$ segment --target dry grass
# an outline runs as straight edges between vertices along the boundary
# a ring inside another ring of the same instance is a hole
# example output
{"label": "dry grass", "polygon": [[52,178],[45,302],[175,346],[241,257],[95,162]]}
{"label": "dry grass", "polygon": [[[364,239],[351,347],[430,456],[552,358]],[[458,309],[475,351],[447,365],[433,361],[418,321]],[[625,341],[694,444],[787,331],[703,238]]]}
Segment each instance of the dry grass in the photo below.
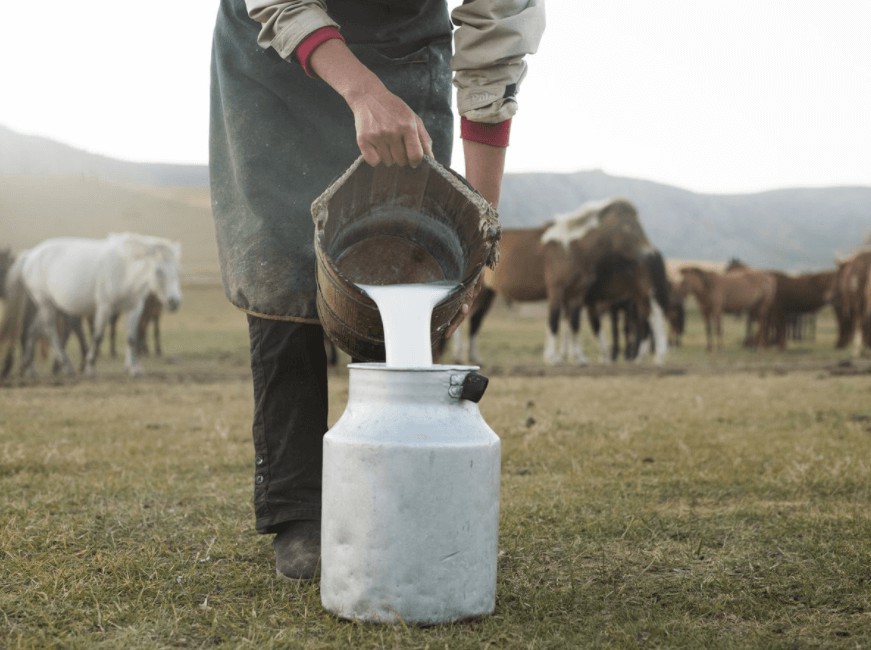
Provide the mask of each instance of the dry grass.
{"label": "dry grass", "polygon": [[[167,647],[350,648],[861,648],[871,636],[871,376],[860,363],[838,368],[845,355],[831,351],[831,322],[821,322],[817,341],[784,353],[743,351],[736,344],[741,324],[730,322],[730,349],[712,358],[701,351],[698,322],[665,372],[639,367],[546,370],[539,361],[543,324],[534,309],[495,313],[481,341],[492,381],[480,409],[503,441],[502,513],[497,612],[475,622],[423,628],[342,622],[321,610],[317,584],[293,584],[274,577],[269,539],[253,534],[251,504],[250,391],[243,317],[223,302],[219,289],[189,286],[182,311],[164,318],[164,358],[146,360],[147,377],[129,381],[117,360],[101,359],[95,381],[43,379],[0,389],[0,648],[163,648]],[[348,388],[342,369],[333,373],[331,418],[339,417]]]}

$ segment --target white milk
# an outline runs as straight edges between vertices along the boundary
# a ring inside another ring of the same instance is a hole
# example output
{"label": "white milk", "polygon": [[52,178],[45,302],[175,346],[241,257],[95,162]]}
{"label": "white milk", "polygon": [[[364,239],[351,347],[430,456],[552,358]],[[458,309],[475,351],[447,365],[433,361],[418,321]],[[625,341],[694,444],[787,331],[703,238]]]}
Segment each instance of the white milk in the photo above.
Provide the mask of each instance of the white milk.
{"label": "white milk", "polygon": [[433,365],[431,341],[431,321],[433,308],[450,294],[459,285],[448,281],[431,283],[380,285],[358,284],[377,305],[381,316],[384,334],[387,367],[402,368],[428,367]]}

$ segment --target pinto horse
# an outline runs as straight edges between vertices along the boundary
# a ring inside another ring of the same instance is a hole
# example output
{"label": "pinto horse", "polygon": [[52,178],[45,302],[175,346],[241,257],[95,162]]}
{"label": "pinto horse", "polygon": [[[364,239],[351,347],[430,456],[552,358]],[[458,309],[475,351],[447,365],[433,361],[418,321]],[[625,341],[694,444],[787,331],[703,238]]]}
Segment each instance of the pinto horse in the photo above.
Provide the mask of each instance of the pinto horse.
{"label": "pinto horse", "polygon": [[[639,321],[648,323],[653,334],[656,364],[663,363],[668,345],[664,316],[668,301],[667,276],[662,256],[649,241],[641,226],[635,206],[623,198],[584,204],[574,213],[558,219],[541,237],[544,248],[544,273],[548,304],[548,329],[544,355],[546,363],[557,364],[567,356],[576,363],[585,364],[587,360],[580,343],[579,319],[571,318],[582,305],[589,307],[597,303],[618,303],[631,299],[637,308]],[[571,331],[564,336],[562,347],[557,344],[561,314],[570,315]]]}
{"label": "pinto horse", "polygon": [[4,375],[9,371],[15,341],[23,326],[28,297],[36,307],[36,315],[26,332],[22,372],[27,375],[33,373],[34,342],[40,331],[49,338],[56,362],[66,373],[73,373],[73,368],[63,348],[57,326],[58,314],[94,319],[93,335],[88,348],[84,368],[86,374],[92,375],[105,328],[113,313],[126,312],[128,326],[126,366],[132,377],[143,373],[138,358],[136,328],[148,293],[153,291],[172,312],[182,303],[179,276],[180,244],[161,238],[131,233],[110,234],[106,239],[60,238],[46,240],[20,255],[9,271],[6,284],[9,302],[0,331],[0,349],[6,348]]}
{"label": "pinto horse", "polygon": [[722,349],[722,317],[724,313],[733,314],[748,314],[748,339],[751,319],[759,320],[759,326],[755,339],[755,346],[764,343],[769,313],[776,292],[776,282],[771,273],[748,268],[735,268],[724,273],[719,273],[696,267],[685,267],[680,270],[682,278],[679,291],[693,295],[698,304],[705,324],[707,351],[714,351],[714,341],[716,337],[716,349]]}

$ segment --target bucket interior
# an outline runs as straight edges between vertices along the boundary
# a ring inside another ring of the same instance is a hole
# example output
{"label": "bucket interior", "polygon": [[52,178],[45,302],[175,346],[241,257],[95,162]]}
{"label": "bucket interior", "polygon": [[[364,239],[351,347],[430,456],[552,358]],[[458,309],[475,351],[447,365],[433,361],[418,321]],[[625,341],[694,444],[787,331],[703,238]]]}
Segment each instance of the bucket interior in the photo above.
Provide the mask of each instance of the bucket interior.
{"label": "bucket interior", "polygon": [[361,158],[313,203],[312,212],[315,223],[315,248],[318,261],[318,313],[325,331],[337,345],[357,359],[368,360],[383,358],[383,332],[377,307],[358,284],[381,285],[445,282],[456,283],[456,288],[433,309],[432,328],[434,346],[441,339],[443,332],[477,282],[485,266],[494,265],[498,251],[499,228],[495,210],[454,172],[427,158],[418,168],[370,167]]}
{"label": "bucket interior", "polygon": [[375,207],[371,212],[345,224],[332,241],[324,242],[326,254],[341,275],[353,283],[380,285],[445,281],[460,283],[463,278],[466,262],[462,245],[457,234],[444,223],[412,209],[395,206]]}

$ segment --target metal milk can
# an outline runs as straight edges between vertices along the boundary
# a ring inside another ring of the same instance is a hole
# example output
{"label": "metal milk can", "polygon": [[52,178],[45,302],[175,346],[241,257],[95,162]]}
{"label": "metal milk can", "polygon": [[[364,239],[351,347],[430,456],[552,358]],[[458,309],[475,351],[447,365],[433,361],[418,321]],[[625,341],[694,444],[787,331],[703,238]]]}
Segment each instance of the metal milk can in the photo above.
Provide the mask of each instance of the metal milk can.
{"label": "metal milk can", "polygon": [[483,419],[477,405],[488,382],[474,367],[439,365],[416,368],[393,368],[381,363],[349,364],[349,397],[345,412],[324,438],[322,528],[321,599],[325,608],[343,618],[372,621],[434,624],[491,614],[495,608],[500,474],[500,440]]}

